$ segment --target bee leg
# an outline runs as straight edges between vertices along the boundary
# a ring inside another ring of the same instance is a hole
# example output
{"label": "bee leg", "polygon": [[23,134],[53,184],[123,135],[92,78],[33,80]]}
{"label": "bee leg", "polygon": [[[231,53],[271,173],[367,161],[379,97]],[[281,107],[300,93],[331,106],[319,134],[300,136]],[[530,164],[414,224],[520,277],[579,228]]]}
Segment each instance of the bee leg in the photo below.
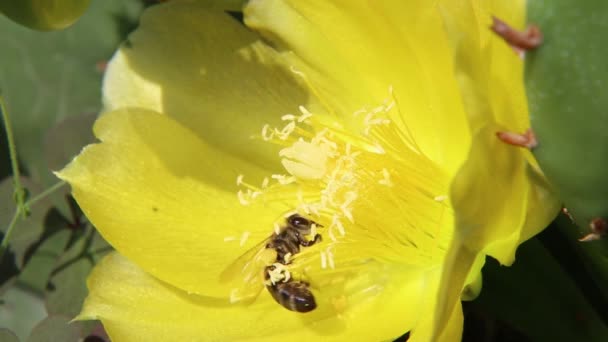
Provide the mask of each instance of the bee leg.
{"label": "bee leg", "polygon": [[299,237],[299,242],[302,246],[307,247],[311,246],[323,240],[320,234],[316,234],[313,239],[314,240],[306,240],[302,237]]}

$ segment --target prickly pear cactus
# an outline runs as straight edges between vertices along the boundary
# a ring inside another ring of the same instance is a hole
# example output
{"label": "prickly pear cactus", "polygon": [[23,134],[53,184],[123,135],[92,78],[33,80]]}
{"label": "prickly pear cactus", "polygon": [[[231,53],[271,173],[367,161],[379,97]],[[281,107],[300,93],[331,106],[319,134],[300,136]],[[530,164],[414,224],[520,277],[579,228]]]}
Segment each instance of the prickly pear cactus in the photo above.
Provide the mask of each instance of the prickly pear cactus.
{"label": "prickly pear cactus", "polygon": [[526,85],[532,125],[539,143],[534,152],[542,168],[559,193],[568,211],[579,227],[592,230],[587,239],[595,239],[605,234],[608,217],[608,0],[554,0],[548,1],[528,0],[528,22],[537,24],[543,32],[544,40],[540,47],[526,54]]}

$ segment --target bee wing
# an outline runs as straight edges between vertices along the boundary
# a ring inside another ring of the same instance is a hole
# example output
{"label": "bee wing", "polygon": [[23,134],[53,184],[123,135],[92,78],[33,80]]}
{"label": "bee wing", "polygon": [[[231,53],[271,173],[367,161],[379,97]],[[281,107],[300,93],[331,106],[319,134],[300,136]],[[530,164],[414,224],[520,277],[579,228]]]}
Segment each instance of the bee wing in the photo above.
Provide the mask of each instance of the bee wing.
{"label": "bee wing", "polygon": [[228,283],[233,281],[238,278],[244,276],[253,271],[255,262],[252,262],[259,258],[269,240],[270,239],[265,239],[249,249],[239,256],[228,266],[223,270],[220,276],[220,283]]}
{"label": "bee wing", "polygon": [[227,285],[231,290],[231,302],[253,302],[264,287],[264,274],[265,268],[273,263],[276,258],[276,250],[264,248],[270,239],[265,239],[245,252],[232,262],[220,275],[220,282]]}
{"label": "bee wing", "polygon": [[349,262],[342,262],[335,268],[325,268],[319,272],[324,276],[312,276],[306,280],[310,281],[310,285],[314,293],[319,294],[317,302],[317,310],[328,310],[328,314],[342,313],[363,302],[382,294],[391,281],[391,274],[383,263],[378,262],[372,259],[365,260],[353,260]]}

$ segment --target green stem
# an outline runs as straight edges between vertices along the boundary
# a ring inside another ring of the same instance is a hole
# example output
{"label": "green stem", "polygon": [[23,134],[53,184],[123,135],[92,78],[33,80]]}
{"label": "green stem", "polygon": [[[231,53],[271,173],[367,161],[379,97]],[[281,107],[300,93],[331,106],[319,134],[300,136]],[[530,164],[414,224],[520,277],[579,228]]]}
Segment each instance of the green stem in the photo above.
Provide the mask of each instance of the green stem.
{"label": "green stem", "polygon": [[39,201],[43,199],[52,193],[59,189],[64,185],[67,183],[64,181],[59,181],[59,182],[48,188],[47,189],[28,200],[25,204],[26,207],[29,207],[33,205]]}
{"label": "green stem", "polygon": [[4,123],[5,130],[6,132],[13,177],[15,198],[17,205],[19,214],[25,214],[27,210],[25,206],[25,191],[21,183],[19,166],[12,128],[10,117],[6,109],[3,98],[0,95],[0,110]]}
{"label": "green stem", "polygon": [[17,209],[14,214],[2,240],[0,244],[0,261],[1,261],[6,249],[11,234],[16,224],[18,217],[26,212],[24,203],[25,191],[21,183],[18,161],[10,117],[6,109],[3,98],[0,95],[0,110],[4,124],[7,140],[9,150],[9,154],[11,162],[14,186],[15,200],[17,205]]}
{"label": "green stem", "polygon": [[0,244],[0,264],[2,260],[7,249],[8,244],[10,235],[11,235],[13,230],[20,215],[20,214],[19,210],[15,210],[15,211],[7,229],[1,243]]}
{"label": "green stem", "polygon": [[[1,262],[8,245],[11,235],[21,213],[21,211],[18,206],[15,211],[8,227],[0,244],[0,262]],[[33,205],[49,195],[60,188],[67,183],[64,181],[60,181],[42,192],[38,194],[31,199],[24,203],[24,207],[29,207]]]}

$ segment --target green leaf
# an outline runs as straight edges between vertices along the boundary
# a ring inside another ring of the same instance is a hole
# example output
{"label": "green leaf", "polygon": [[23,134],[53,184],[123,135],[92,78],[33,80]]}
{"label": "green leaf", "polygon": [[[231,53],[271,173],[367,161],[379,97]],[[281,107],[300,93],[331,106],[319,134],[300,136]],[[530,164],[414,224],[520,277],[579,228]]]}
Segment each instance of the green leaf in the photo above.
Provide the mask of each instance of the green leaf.
{"label": "green leaf", "polygon": [[40,294],[44,292],[53,269],[58,259],[63,253],[70,239],[72,232],[66,229],[66,222],[57,211],[51,210],[47,216],[45,222],[45,231],[39,245],[35,246],[28,257],[27,263],[19,277],[19,283],[23,284]]}
{"label": "green leaf", "polygon": [[[96,141],[92,129],[94,123],[98,115],[95,113],[89,113],[70,116],[63,119],[48,130],[44,139],[44,154],[46,162],[47,170],[60,170],[68,163],[87,145]],[[52,202],[61,213],[67,216],[71,214],[66,198],[72,191],[67,185],[61,190],[54,193],[49,197]]]}
{"label": "green leaf", "polygon": [[[8,250],[4,254],[4,255],[0,261],[0,297],[12,286],[16,279],[16,276],[19,275],[20,270],[18,268],[15,261],[15,256],[9,246]],[[4,235],[0,234],[0,238]]]}
{"label": "green leaf", "polygon": [[4,0],[0,2],[0,11],[16,22],[31,28],[44,31],[62,29],[72,24],[82,15],[89,5],[90,0]]}
{"label": "green leaf", "polygon": [[606,40],[608,33],[608,2],[603,0],[583,1],[554,0],[550,1],[528,1],[528,20],[539,25],[544,35],[544,43],[537,49],[529,52],[526,57],[526,85],[530,108],[532,125],[540,145],[533,151],[539,163],[549,179],[557,189],[561,198],[580,227],[587,228],[592,219],[600,217],[608,220],[608,178],[604,169],[608,163],[608,98],[605,91],[608,84],[608,65],[606,58],[608,51]]}
{"label": "green leaf", "polygon": [[85,236],[82,237],[75,243],[59,258],[49,281],[49,286],[47,286],[46,305],[48,314],[62,314],[72,317],[77,315],[80,311],[83,302],[87,294],[86,279],[97,260],[110,251],[108,244],[91,228],[90,232]]}
{"label": "green leaf", "polygon": [[83,147],[96,141],[95,137],[92,131],[93,125],[98,115],[95,113],[91,113],[67,117],[48,130],[45,139],[44,147],[47,164],[50,170],[59,170],[69,163],[82,149]]}
{"label": "green leaf", "polygon": [[484,288],[477,300],[471,304],[485,312],[487,316],[493,316],[528,336],[531,341],[578,341],[595,342],[608,341],[608,327],[570,277],[536,238],[521,245],[517,252],[517,260],[513,266],[507,268],[499,266],[494,260],[489,260],[483,270],[484,280]]}
{"label": "green leaf", "polygon": [[[46,214],[51,207],[51,203],[46,199],[41,199],[30,209],[28,218],[18,220],[11,235],[9,242],[12,251],[15,253],[16,263],[19,268],[23,266],[25,254],[30,246],[38,240],[42,233],[44,228],[44,219]],[[0,231],[5,232],[16,208],[13,194],[14,190],[12,178],[5,178],[0,184]],[[42,187],[34,181],[28,178],[22,177],[21,180],[22,184],[27,190],[30,198],[42,191]]]}
{"label": "green leaf", "polygon": [[2,296],[2,301],[0,304],[0,322],[1,326],[10,329],[20,340],[24,341],[36,324],[45,317],[47,316],[45,310],[42,298],[31,292],[16,287],[12,287],[5,292]]}
{"label": "green leaf", "polygon": [[49,314],[64,314],[73,317],[79,313],[83,302],[87,294],[86,282],[86,278],[92,267],[91,262],[85,258],[79,258],[71,262],[68,268],[62,270],[57,274],[51,277],[49,286],[47,286],[47,297],[46,306]]}
{"label": "green leaf", "polygon": [[19,342],[19,340],[15,334],[8,329],[4,328],[0,328],[0,341],[5,342]]}
{"label": "green leaf", "polygon": [[97,113],[100,109],[102,66],[111,56],[129,29],[135,22],[142,8],[141,2],[137,0],[105,0],[93,2],[85,15],[74,25],[65,30],[41,34],[13,24],[0,15],[0,45],[2,49],[2,62],[0,66],[0,87],[11,116],[19,158],[31,178],[45,186],[49,186],[57,181],[47,168],[47,163],[44,157],[44,137],[47,130],[66,117],[86,113]]}
{"label": "green leaf", "polygon": [[42,321],[36,326],[27,340],[27,342],[55,342],[59,341],[64,342],[75,342],[79,341],[81,334],[81,330],[79,326],[74,324],[70,324],[70,318],[63,316],[49,316]]}

